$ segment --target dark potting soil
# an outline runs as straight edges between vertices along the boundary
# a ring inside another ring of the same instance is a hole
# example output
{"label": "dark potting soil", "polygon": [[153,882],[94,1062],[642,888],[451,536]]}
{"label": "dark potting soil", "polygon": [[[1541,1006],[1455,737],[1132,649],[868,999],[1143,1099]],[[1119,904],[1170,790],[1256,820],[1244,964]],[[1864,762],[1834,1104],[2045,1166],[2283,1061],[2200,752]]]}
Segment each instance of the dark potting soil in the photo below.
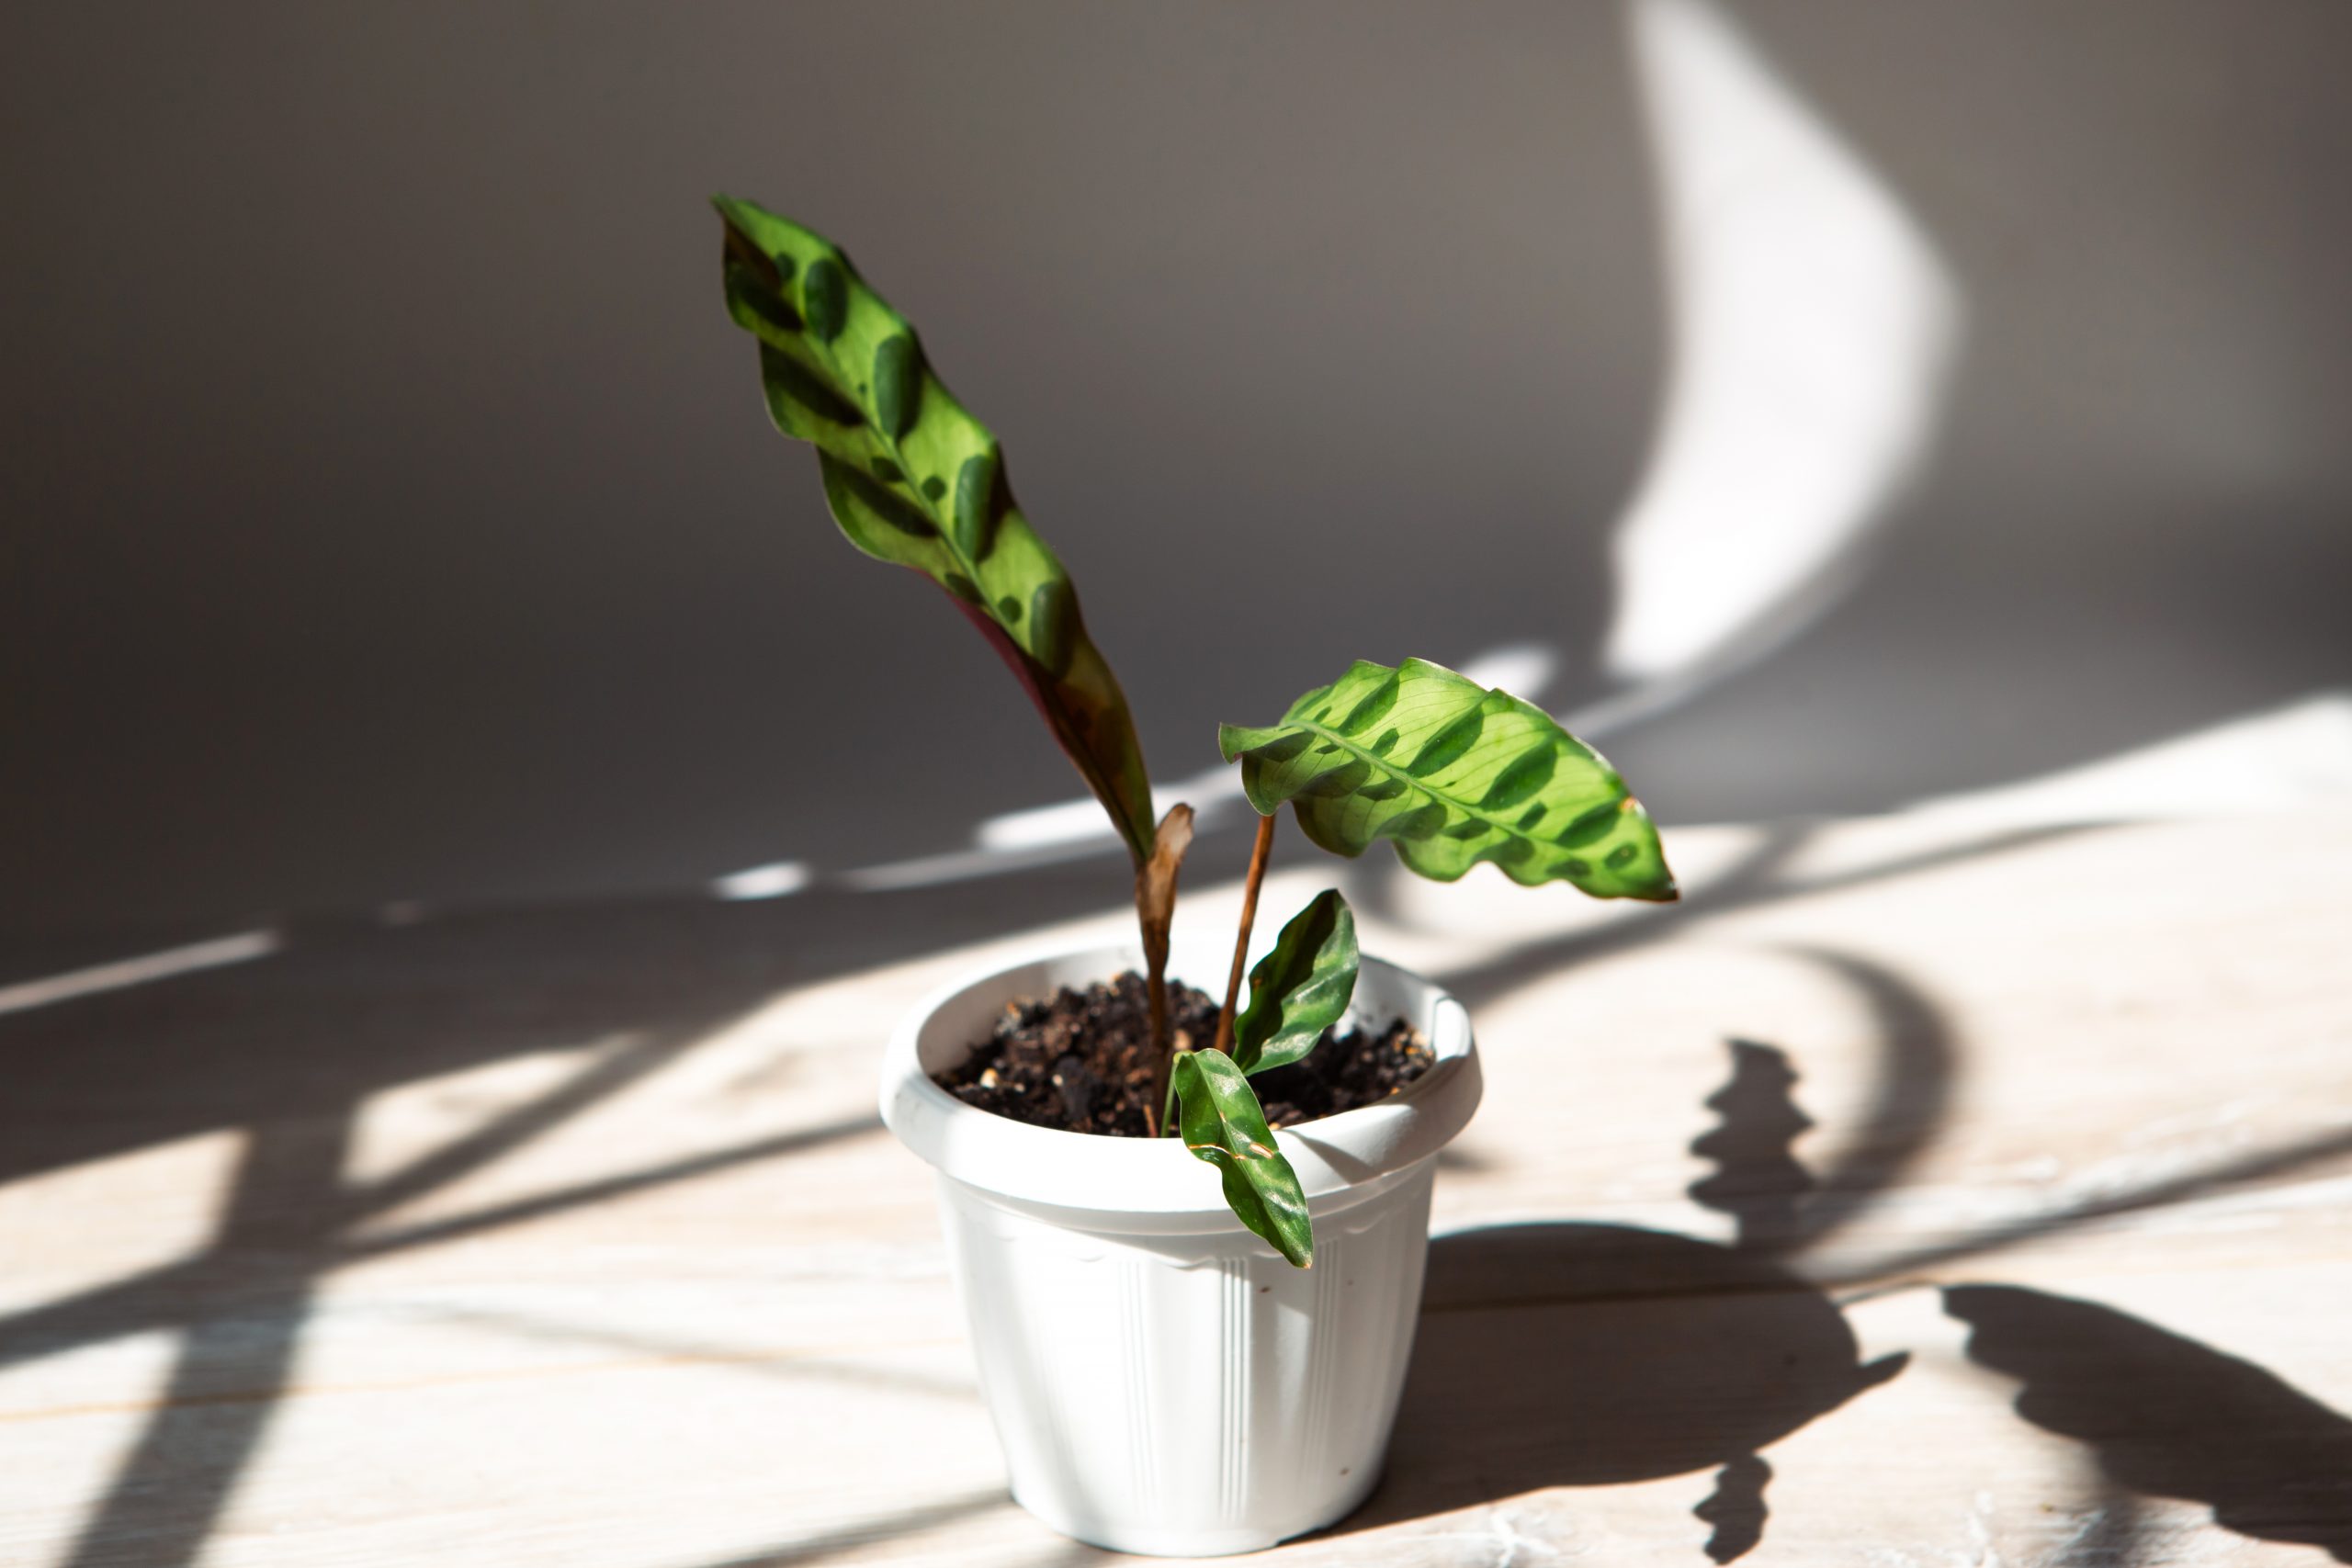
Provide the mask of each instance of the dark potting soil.
{"label": "dark potting soil", "polygon": [[[966,1062],[933,1081],[968,1105],[1039,1126],[1108,1135],[1146,1137],[1145,1104],[1151,1077],[1151,1043],[1147,982],[1132,970],[1113,980],[1006,1006],[989,1039],[977,1045]],[[1399,1020],[1376,1033],[1359,1029],[1327,1033],[1306,1058],[1251,1078],[1272,1127],[1290,1126],[1373,1103],[1398,1091],[1434,1064],[1433,1052],[1419,1033]],[[1171,980],[1168,987],[1170,1032],[1178,1049],[1207,1048],[1215,1037],[1219,1004],[1196,988]]]}

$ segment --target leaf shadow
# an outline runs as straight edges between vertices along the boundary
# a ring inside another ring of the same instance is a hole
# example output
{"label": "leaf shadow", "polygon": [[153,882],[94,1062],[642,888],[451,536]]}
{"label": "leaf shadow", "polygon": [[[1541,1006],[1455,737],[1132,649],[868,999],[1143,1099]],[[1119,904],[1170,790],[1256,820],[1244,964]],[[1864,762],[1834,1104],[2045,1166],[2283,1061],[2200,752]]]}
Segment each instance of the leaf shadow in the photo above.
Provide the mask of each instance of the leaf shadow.
{"label": "leaf shadow", "polygon": [[2108,1306],[2007,1285],[1960,1285],[1942,1290],[1945,1311],[1970,1327],[1967,1354],[1976,1364],[2021,1382],[2014,1404],[2018,1416],[2044,1429],[2091,1446],[2102,1472],[2116,1485],[2143,1495],[2188,1499],[2210,1506],[2218,1524],[2243,1536],[2324,1549],[2340,1562],[2352,1562],[2352,1420],[2317,1402],[2267,1370]]}
{"label": "leaf shadow", "polygon": [[1819,1185],[1792,1152],[1792,1145],[1815,1124],[1795,1104],[1792,1090],[1798,1077],[1779,1047],[1735,1038],[1728,1042],[1733,1060],[1733,1077],[1704,1102],[1719,1115],[1720,1125],[1693,1141],[1690,1151],[1715,1163],[1716,1172],[1692,1184],[1688,1194],[1694,1201],[1734,1218],[1739,1249],[1770,1253],[1789,1247],[1803,1235],[1803,1201]]}

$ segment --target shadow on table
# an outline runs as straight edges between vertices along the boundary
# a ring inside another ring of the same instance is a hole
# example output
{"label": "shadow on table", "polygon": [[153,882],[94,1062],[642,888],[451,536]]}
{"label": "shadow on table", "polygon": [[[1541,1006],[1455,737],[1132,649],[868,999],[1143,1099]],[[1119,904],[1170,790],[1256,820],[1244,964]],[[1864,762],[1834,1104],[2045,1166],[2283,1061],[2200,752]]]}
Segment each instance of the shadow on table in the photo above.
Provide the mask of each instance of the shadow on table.
{"label": "shadow on table", "polygon": [[[1118,893],[1090,865],[900,896],[816,891],[770,904],[669,898],[528,909],[454,911],[412,923],[312,919],[279,929],[275,948],[251,962],[108,990],[0,1017],[0,1185],[204,1133],[234,1132],[243,1149],[210,1244],[188,1256],[0,1317],[0,1370],[158,1331],[178,1336],[177,1353],[149,1422],[89,1514],[62,1568],[177,1568],[203,1555],[223,1507],[262,1444],[292,1373],[318,1282],[339,1268],[389,1252],[433,1244],[878,1132],[872,1112],[787,1126],[650,1165],[616,1168],[553,1191],[390,1229],[379,1217],[457,1182],[605,1103],[785,988],[1104,907]],[[368,1181],[349,1176],[351,1142],[363,1106],[378,1090],[529,1053],[585,1047],[581,1068],[551,1089]]]}
{"label": "shadow on table", "polygon": [[2015,1409],[2025,1421],[2092,1446],[2103,1472],[2117,1485],[2145,1495],[2188,1499],[2211,1506],[2217,1524],[2239,1533],[2268,1540],[2322,1547],[2341,1562],[2352,1562],[2352,1422],[2260,1367],[2102,1305],[2007,1286],[1971,1284],[1944,1290],[1945,1311],[1971,1327],[1968,1356],[1982,1366],[2022,1381]]}
{"label": "shadow on table", "polygon": [[1707,1551],[1719,1563],[1738,1557],[1760,1539],[1768,1468],[1757,1451],[1903,1370],[1901,1353],[1862,1365],[1855,1337],[1833,1303],[1801,1279],[1760,1257],[1679,1235],[1629,1226],[1562,1223],[1487,1228],[1444,1235],[1432,1243],[1421,1323],[1385,1481],[1374,1499],[1342,1529],[1362,1529],[1555,1486],[1611,1484],[1716,1469],[1718,1489],[1699,1512],[1714,1531]]}
{"label": "shadow on table", "polygon": [[1784,1051],[1758,1041],[1728,1040],[1731,1077],[1705,1100],[1719,1121],[1690,1147],[1715,1168],[1689,1190],[1694,1201],[1732,1217],[1737,1231],[1730,1247],[1623,1224],[1554,1223],[1476,1229],[1432,1242],[1420,1325],[1383,1488],[1346,1529],[1453,1510],[1547,1487],[1624,1483],[1714,1470],[1716,1488],[1694,1511],[1711,1531],[1703,1550],[1717,1563],[1739,1558],[1761,1540],[1770,1469],[1760,1450],[1903,1371],[1903,1353],[1864,1364],[1846,1318],[1822,1292],[1777,1260],[1832,1228],[1934,1134],[1951,1071],[1951,1034],[1932,1004],[1896,976],[1842,954],[1811,954],[1859,987],[1881,1018],[1890,1078],[1867,1125],[1886,1134],[1894,1104],[1917,1112],[1867,1179],[1845,1168],[1822,1182],[1793,1154],[1794,1143],[1814,1125],[1792,1096],[1799,1077]]}

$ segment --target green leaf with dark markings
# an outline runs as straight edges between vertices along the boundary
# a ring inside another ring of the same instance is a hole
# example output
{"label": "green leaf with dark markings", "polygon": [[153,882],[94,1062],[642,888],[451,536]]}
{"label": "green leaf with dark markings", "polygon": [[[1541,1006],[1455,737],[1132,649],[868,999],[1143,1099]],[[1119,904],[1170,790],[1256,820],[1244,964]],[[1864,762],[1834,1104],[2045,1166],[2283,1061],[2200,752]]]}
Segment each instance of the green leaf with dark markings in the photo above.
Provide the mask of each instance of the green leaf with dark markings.
{"label": "green leaf with dark markings", "polygon": [[1292,1265],[1310,1267],[1313,1255],[1312,1227],[1306,1201],[1294,1169],[1277,1149],[1255,1093],[1240,1068],[1224,1053],[1211,1049],[1179,1053],[1171,1078],[1180,1101],[1180,1128],[1190,1152],[1219,1168],[1227,1205],[1248,1228],[1272,1245]]}
{"label": "green leaf with dark markings", "polygon": [[1321,893],[1284,927],[1272,949],[1251,969],[1250,1002],[1235,1021],[1232,1056],[1246,1076],[1293,1063],[1306,1055],[1347,1010],[1357,979],[1360,960],[1352,911],[1336,888]]}
{"label": "green leaf with dark markings", "polygon": [[1352,858],[1379,840],[1389,840],[1410,870],[1439,880],[1454,880],[1481,862],[1491,862],[1522,886],[1566,879],[1596,897],[1668,901],[1679,896],[1651,819],[1606,761],[1538,708],[1499,690],[1488,690],[1442,666],[1409,659],[1396,669],[1359,660],[1340,681],[1305,694],[1273,727],[1220,727],[1219,747],[1227,761],[1240,761],[1245,791],[1261,815],[1290,803],[1306,835],[1323,848]]}
{"label": "green leaf with dark markings", "polygon": [[1086,629],[1067,571],[1020,512],[1005,481],[999,443],[937,380],[910,324],[866,285],[839,250],[817,233],[745,201],[714,198],[724,223],[723,277],[730,317],[756,340],[771,419],[782,433],[819,447],[825,494],[842,534],[865,554],[923,572],[949,592],[1014,671],[1140,865],[1151,855],[1156,829],[1148,778],[1125,697]]}

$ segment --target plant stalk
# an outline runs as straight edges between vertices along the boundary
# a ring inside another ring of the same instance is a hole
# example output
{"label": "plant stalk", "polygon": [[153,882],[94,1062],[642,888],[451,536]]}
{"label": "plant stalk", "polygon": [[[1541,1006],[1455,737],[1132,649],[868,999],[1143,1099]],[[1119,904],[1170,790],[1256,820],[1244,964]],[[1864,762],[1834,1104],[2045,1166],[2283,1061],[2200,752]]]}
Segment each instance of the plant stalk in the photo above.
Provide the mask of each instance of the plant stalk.
{"label": "plant stalk", "polygon": [[1136,880],[1136,898],[1146,964],[1150,1027],[1149,1072],[1144,1108],[1147,1136],[1157,1136],[1161,1129],[1152,1109],[1164,1102],[1172,1067],[1172,1053],[1168,1028],[1166,966],[1179,871],[1193,836],[1194,814],[1191,806],[1180,803],[1172,807],[1159,824],[1151,854],[1138,864]]}
{"label": "plant stalk", "polygon": [[1164,955],[1148,954],[1148,986],[1150,1024],[1152,1072],[1144,1104],[1147,1138],[1160,1135],[1156,1110],[1165,1099],[1171,1079],[1173,1049],[1168,1032]]}
{"label": "plant stalk", "polygon": [[1222,1009],[1219,1015],[1214,1049],[1230,1053],[1238,993],[1262,882],[1268,862],[1277,818],[1270,813],[1260,819],[1244,891],[1244,899]]}

